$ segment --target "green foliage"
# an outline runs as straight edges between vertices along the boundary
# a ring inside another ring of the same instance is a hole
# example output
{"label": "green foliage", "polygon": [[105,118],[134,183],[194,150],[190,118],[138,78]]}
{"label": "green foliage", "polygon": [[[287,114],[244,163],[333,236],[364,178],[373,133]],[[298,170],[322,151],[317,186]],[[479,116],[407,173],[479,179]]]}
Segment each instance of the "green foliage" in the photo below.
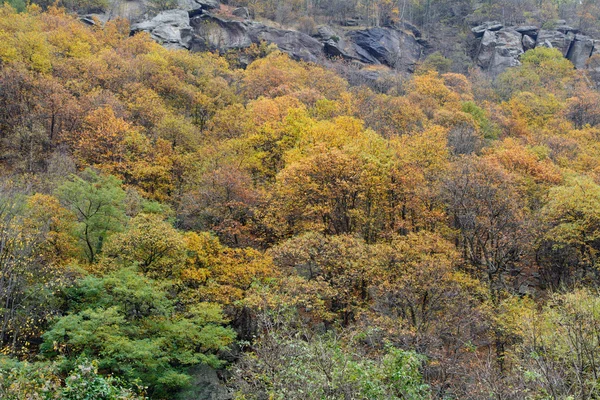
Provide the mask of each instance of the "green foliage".
{"label": "green foliage", "polygon": [[0,395],[2,399],[13,400],[31,399],[36,400],[49,400],[53,399],[68,400],[141,400],[145,399],[139,387],[129,389],[117,378],[110,376],[101,376],[98,372],[96,363],[85,360],[79,360],[75,368],[62,379],[54,363],[40,362],[31,363],[27,362],[20,362],[4,357],[0,357]]}
{"label": "green foliage", "polygon": [[57,189],[56,193],[63,204],[77,216],[78,224],[77,232],[82,252],[90,263],[94,262],[101,251],[105,240],[110,234],[122,230],[125,219],[124,205],[125,193],[121,187],[121,181],[114,177],[101,175],[91,169],[86,169],[81,177],[73,175],[70,180],[66,182]]}
{"label": "green foliage", "polygon": [[471,115],[479,125],[480,128],[483,134],[486,139],[498,139],[498,128],[488,119],[484,110],[471,101],[462,103],[462,111]]}
{"label": "green foliage", "polygon": [[100,370],[116,374],[129,382],[139,381],[149,387],[148,391],[153,397],[160,398],[188,384],[189,377],[185,372],[185,368],[202,362],[218,368],[222,363],[214,353],[227,347],[232,341],[235,335],[232,330],[221,326],[226,322],[217,304],[199,303],[184,310],[176,312],[174,300],[169,298],[166,285],[144,277],[131,268],[123,268],[102,278],[91,276],[85,278],[76,286],[66,291],[65,296],[71,313],[57,320],[45,335],[42,350],[47,357],[58,357],[62,370],[71,370],[81,356],[96,359]]}

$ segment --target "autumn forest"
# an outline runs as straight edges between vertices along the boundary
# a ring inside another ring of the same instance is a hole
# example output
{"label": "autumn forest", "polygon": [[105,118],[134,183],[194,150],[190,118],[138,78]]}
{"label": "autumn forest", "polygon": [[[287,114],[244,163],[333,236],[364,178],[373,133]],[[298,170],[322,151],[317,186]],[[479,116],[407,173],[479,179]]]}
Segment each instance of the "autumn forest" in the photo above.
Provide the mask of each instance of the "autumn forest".
{"label": "autumn forest", "polygon": [[0,9],[0,398],[9,400],[272,399],[600,399],[600,94],[592,70],[577,69],[557,48],[536,47],[521,54],[519,64],[494,77],[472,65],[463,68],[437,51],[419,61],[411,73],[381,74],[376,82],[358,78],[352,62],[315,63],[298,60],[266,42],[242,49],[249,65],[239,64],[239,52],[193,51],[163,47],[144,32],[131,34],[128,20],[117,18],[102,24],[84,24],[68,7],[34,3],[21,7],[5,4]]}

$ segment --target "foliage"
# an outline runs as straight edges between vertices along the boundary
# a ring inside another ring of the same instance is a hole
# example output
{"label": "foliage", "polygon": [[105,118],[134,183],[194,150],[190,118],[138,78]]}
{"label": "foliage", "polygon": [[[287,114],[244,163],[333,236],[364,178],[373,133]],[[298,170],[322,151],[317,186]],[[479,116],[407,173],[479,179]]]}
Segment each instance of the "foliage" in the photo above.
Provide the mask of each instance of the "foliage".
{"label": "foliage", "polygon": [[162,398],[170,392],[188,384],[190,378],[185,373],[185,367],[204,362],[214,367],[222,364],[214,352],[225,349],[231,343],[235,335],[233,331],[221,325],[226,322],[217,304],[199,303],[176,313],[174,300],[168,297],[168,288],[154,280],[142,276],[131,268],[124,268],[103,277],[88,276],[64,293],[71,313],[56,320],[51,329],[43,335],[44,343],[41,348],[46,357],[59,357],[62,371],[72,369],[80,356],[97,359],[99,369],[117,374],[130,383],[138,380],[148,387],[148,393],[155,398]]}

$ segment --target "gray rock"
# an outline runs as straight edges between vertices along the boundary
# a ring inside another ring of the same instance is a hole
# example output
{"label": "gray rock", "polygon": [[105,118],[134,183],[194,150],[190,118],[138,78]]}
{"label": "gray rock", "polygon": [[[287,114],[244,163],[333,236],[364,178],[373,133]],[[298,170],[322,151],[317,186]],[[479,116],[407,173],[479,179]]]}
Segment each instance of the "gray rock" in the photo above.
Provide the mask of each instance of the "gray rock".
{"label": "gray rock", "polygon": [[592,52],[594,49],[594,41],[589,37],[582,35],[576,34],[575,39],[568,52],[567,57],[574,65],[578,69],[584,69],[588,60],[592,54]]}
{"label": "gray rock", "polygon": [[358,26],[360,23],[359,19],[349,18],[340,22],[341,25],[346,26]]}
{"label": "gray rock", "polygon": [[376,27],[364,30],[352,31],[346,35],[346,40],[352,43],[352,48],[353,52],[360,61],[372,64],[381,63],[399,70],[412,71],[415,65],[421,57],[423,51],[423,47],[414,36],[410,33],[389,28]]}
{"label": "gray rock", "polygon": [[594,40],[594,47],[592,51],[591,56],[598,55],[600,55],[600,40]]}
{"label": "gray rock", "polygon": [[222,52],[232,49],[241,49],[249,47],[253,43],[258,44],[263,41],[276,45],[282,51],[286,52],[293,58],[306,61],[315,62],[323,55],[323,46],[321,42],[303,33],[296,31],[273,28],[260,23],[244,21],[228,20],[206,14],[192,19],[191,23],[195,36],[190,50],[194,51],[217,50]]}
{"label": "gray rock", "polygon": [[533,38],[536,38],[540,29],[535,26],[529,25],[527,26],[518,26],[514,28],[515,30],[523,35],[525,35],[529,36]]}
{"label": "gray rock", "polygon": [[323,44],[310,36],[297,31],[277,29],[262,24],[254,23],[249,25],[248,33],[250,40],[254,43],[259,43],[262,41],[275,44],[280,50],[289,54],[292,58],[312,62],[317,62],[319,58],[323,55]]}
{"label": "gray rock", "polygon": [[572,38],[564,33],[559,31],[553,30],[540,30],[537,38],[536,47],[544,47],[555,48],[559,49],[564,56],[566,56],[571,44]]}
{"label": "gray rock", "polygon": [[220,3],[216,0],[178,0],[177,4],[177,8],[183,10],[187,11],[191,17],[201,14],[209,10],[215,9],[220,7]]}
{"label": "gray rock", "polygon": [[486,70],[495,76],[503,72],[506,68],[514,66],[520,65],[519,58],[524,51],[521,34],[515,30],[508,28],[496,32],[488,31],[485,32],[481,41],[477,57],[477,63],[482,69]]}
{"label": "gray rock", "polygon": [[181,10],[168,10],[160,13],[150,20],[144,21],[140,23],[134,24],[130,27],[132,32],[144,31],[149,32],[152,38],[166,47],[174,49],[188,49],[192,38],[192,29],[190,25],[190,20],[188,12]]}
{"label": "gray rock", "polygon": [[486,31],[483,36],[478,48],[476,59],[478,66],[487,71],[489,67],[494,54],[496,42],[496,36],[494,32],[490,31]]}
{"label": "gray rock", "polygon": [[523,35],[523,38],[522,42],[524,51],[530,50],[536,47],[536,42],[531,36],[527,35]]}
{"label": "gray rock", "polygon": [[232,12],[233,15],[241,18],[248,19],[250,18],[250,13],[248,8],[246,7],[241,7],[234,9]]}
{"label": "gray rock", "polygon": [[471,29],[472,33],[477,37],[483,37],[484,33],[487,31],[497,31],[503,28],[504,26],[503,24],[497,21],[486,21],[480,25],[475,27]]}
{"label": "gray rock", "polygon": [[211,367],[207,365],[199,365],[192,368],[188,371],[191,377],[191,381],[189,386],[178,394],[175,398],[177,400],[229,400],[233,398],[232,394],[227,389],[223,383],[219,378],[217,372]]}
{"label": "gray rock", "polygon": [[570,26],[565,24],[558,24],[558,27],[557,25],[556,30],[566,34],[570,32],[577,33],[579,32],[579,30]]}
{"label": "gray rock", "polygon": [[224,52],[233,49],[240,49],[247,48],[253,43],[248,33],[248,24],[244,22],[232,20],[227,20],[209,15],[202,15],[191,19],[191,23],[194,33],[194,37],[191,47],[191,51],[200,51],[215,50]]}
{"label": "gray rock", "polygon": [[522,35],[513,29],[503,29],[503,30],[496,32],[496,44],[493,58],[490,67],[490,72],[494,75],[498,75],[503,72],[506,68],[520,65],[519,56],[524,53],[522,42]]}

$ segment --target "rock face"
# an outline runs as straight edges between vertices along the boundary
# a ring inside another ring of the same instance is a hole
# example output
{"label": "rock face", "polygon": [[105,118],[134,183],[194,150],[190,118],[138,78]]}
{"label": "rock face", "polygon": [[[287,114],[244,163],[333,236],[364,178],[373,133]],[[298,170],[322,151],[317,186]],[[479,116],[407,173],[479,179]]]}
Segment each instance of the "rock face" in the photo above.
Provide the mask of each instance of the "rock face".
{"label": "rock face", "polygon": [[232,15],[242,18],[247,19],[251,18],[250,17],[250,12],[248,8],[246,7],[240,7],[238,8],[237,8],[232,11]]}
{"label": "rock face", "polygon": [[524,51],[526,51],[535,48],[536,44],[536,41],[531,36],[527,35],[523,35],[523,39],[522,42]]}
{"label": "rock face", "polygon": [[489,22],[484,22],[484,23],[471,29],[472,33],[477,37],[483,37],[485,33],[485,32],[489,31],[494,32],[492,31],[497,31],[503,28],[503,24],[497,21],[487,21]]}
{"label": "rock face", "polygon": [[303,33],[296,31],[272,28],[260,23],[247,21],[227,20],[207,14],[192,19],[191,24],[194,31],[194,38],[192,42],[191,51],[215,50],[222,51],[247,48],[254,43],[258,44],[263,41],[277,45],[279,49],[289,54],[295,59],[312,62],[316,62],[323,53],[323,45],[317,40]]}
{"label": "rock face", "polygon": [[[313,37],[297,31],[277,28],[249,20],[250,14],[248,8],[242,7],[232,10],[233,17],[223,18],[212,12],[221,6],[217,0],[178,0],[176,10],[163,11],[154,17],[132,25],[132,33],[143,31],[149,32],[151,37],[167,47],[179,49],[184,48],[194,51],[214,50],[224,52],[234,49],[243,49],[264,42],[275,45],[295,59],[312,62],[317,62],[325,57],[340,58],[364,64],[384,65],[403,71],[412,72],[416,64],[430,48],[415,26],[405,23],[399,27],[379,27],[351,30],[335,30],[328,26],[323,26],[318,29],[318,34]],[[498,23],[489,23],[483,29],[483,33],[499,28]],[[500,64],[511,64],[506,62],[496,56],[496,62]],[[93,20],[85,20],[87,24]]]}
{"label": "rock face", "polygon": [[351,43],[352,49],[360,61],[371,64],[383,64],[400,70],[413,71],[415,65],[421,57],[423,52],[423,46],[419,43],[414,35],[403,31],[389,28],[376,27],[369,29],[353,31],[347,34],[345,39]]}
{"label": "rock face", "polygon": [[536,43],[536,47],[540,47],[557,48],[566,56],[573,40],[575,37],[556,30],[540,30]]}
{"label": "rock face", "polygon": [[494,75],[498,75],[509,67],[520,65],[519,58],[524,51],[522,40],[523,36],[515,30],[510,28],[503,28],[497,31],[485,31],[481,41],[477,57],[477,64],[483,69]]}
{"label": "rock face", "polygon": [[160,13],[150,20],[131,25],[132,32],[143,31],[149,32],[152,38],[167,48],[176,49],[189,49],[192,38],[192,29],[188,12],[181,10],[168,10]]}
{"label": "rock face", "polygon": [[224,19],[207,13],[191,18],[190,23],[193,29],[193,37],[190,48],[193,51],[217,50],[222,51],[247,48],[254,43],[258,44],[263,41],[274,45],[297,60],[316,62],[325,57],[340,58],[365,64],[380,64],[406,71],[412,71],[416,63],[421,59],[425,49],[421,39],[417,38],[412,31],[381,27],[345,32],[337,31],[328,26],[318,27],[318,33],[313,37],[297,31],[274,28],[258,22]]}
{"label": "rock face", "polygon": [[177,8],[188,12],[190,17],[201,14],[209,10],[215,9],[220,7],[220,3],[216,0],[178,0],[177,4]]}
{"label": "rock face", "polygon": [[600,42],[582,34],[578,34],[576,29],[567,25],[564,21],[557,21],[557,28],[552,30],[540,29],[534,26],[498,27],[498,22],[487,22],[471,29],[476,38],[480,38],[477,48],[473,56],[477,64],[484,70],[495,76],[499,74],[509,67],[519,65],[519,57],[526,51],[538,47],[556,48],[567,58],[572,62],[577,69],[587,69],[589,58],[595,54],[600,54]]}
{"label": "rock face", "polygon": [[591,56],[594,49],[594,40],[588,37],[583,35],[577,34],[568,52],[567,57],[574,65],[578,69],[584,69],[588,60]]}

